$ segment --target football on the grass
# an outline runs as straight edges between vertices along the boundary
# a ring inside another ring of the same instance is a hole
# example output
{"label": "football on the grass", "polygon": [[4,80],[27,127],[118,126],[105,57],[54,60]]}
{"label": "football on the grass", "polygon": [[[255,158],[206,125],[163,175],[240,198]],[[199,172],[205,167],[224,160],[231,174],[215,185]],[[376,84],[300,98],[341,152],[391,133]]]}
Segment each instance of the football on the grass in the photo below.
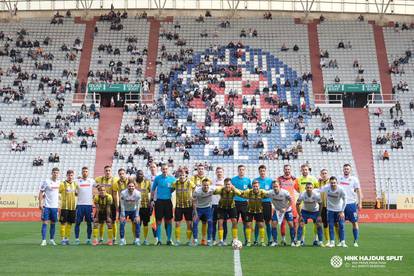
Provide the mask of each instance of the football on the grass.
{"label": "football on the grass", "polygon": [[239,240],[235,240],[232,242],[232,246],[234,250],[238,250],[242,249],[243,245],[241,241]]}

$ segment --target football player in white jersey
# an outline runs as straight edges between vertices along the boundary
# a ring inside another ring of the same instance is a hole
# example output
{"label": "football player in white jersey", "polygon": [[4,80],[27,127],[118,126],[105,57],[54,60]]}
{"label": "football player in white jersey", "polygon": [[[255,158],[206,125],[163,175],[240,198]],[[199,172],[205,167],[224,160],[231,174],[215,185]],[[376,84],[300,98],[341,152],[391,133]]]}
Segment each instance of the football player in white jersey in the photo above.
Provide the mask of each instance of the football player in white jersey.
{"label": "football player in white jersey", "polygon": [[345,164],[343,167],[343,176],[339,177],[338,182],[340,186],[344,189],[346,196],[346,206],[344,211],[345,219],[351,222],[353,227],[354,245],[356,247],[358,247],[359,232],[358,217],[358,212],[362,207],[362,195],[359,181],[357,177],[351,175],[351,171],[352,169],[350,164]]}
{"label": "football player in white jersey", "polygon": [[[296,207],[298,211],[299,217],[299,225],[297,233],[297,246],[301,246],[301,241],[303,230],[304,225],[307,224],[308,219],[312,219],[313,223],[317,225],[317,233],[319,242],[318,243],[319,246],[323,246],[322,220],[321,219],[322,202],[321,197],[319,193],[313,190],[313,185],[311,182],[307,182],[305,188],[306,190],[300,194],[298,199],[296,203]],[[303,201],[303,207],[300,206]]]}
{"label": "football player in white jersey", "polygon": [[291,242],[291,246],[295,246],[295,228],[293,222],[294,217],[292,211],[291,202],[292,200],[290,194],[287,190],[281,188],[280,184],[277,180],[273,180],[272,185],[273,189],[266,192],[266,197],[272,198],[272,204],[275,210],[272,217],[272,232],[273,240],[271,246],[278,246],[277,239],[277,228],[278,224],[280,225],[286,219],[289,226],[290,232]]}
{"label": "football player in white jersey", "polygon": [[[193,225],[193,229],[194,245],[198,245],[198,226],[199,220],[201,220],[203,229],[202,235],[202,239],[207,241],[207,246],[212,246],[212,214],[213,216],[212,207],[212,201],[213,193],[215,189],[210,186],[210,179],[206,178],[202,180],[202,186],[196,188],[193,194],[193,206],[194,212]],[[207,226],[207,240],[205,230]]]}
{"label": "football player in white jersey", "polygon": [[126,220],[129,218],[134,225],[135,223],[135,238],[134,245],[140,246],[140,238],[139,240],[140,232],[140,220],[139,213],[141,198],[141,193],[135,189],[135,180],[129,180],[128,188],[122,191],[120,195],[120,204],[121,208],[120,217],[120,244],[121,246],[126,244],[125,237],[124,239],[125,233],[125,228]]}
{"label": "football player in white jersey", "polygon": [[42,224],[41,231],[42,239],[41,246],[46,246],[47,244],[46,239],[47,225],[50,221],[50,245],[56,245],[54,239],[57,219],[58,213],[59,190],[60,180],[58,179],[59,175],[59,169],[55,167],[52,169],[51,178],[46,180],[41,183],[38,196],[39,206],[40,211],[41,209],[41,216]]}
{"label": "football player in white jersey", "polygon": [[339,246],[343,247],[347,247],[345,241],[344,225],[345,219],[344,211],[346,206],[346,195],[342,187],[338,186],[336,177],[333,176],[329,178],[329,184],[324,186],[320,189],[321,193],[325,193],[327,198],[327,219],[329,226],[329,231],[330,241],[327,247],[335,247],[335,242],[334,227],[337,222],[339,226],[339,237],[340,241]]}
{"label": "football player in white jersey", "polygon": [[94,179],[89,176],[89,172],[88,167],[82,167],[82,176],[78,178],[76,185],[76,194],[78,198],[77,200],[76,213],[75,236],[75,244],[78,245],[80,244],[79,236],[80,234],[80,225],[84,219],[87,224],[87,237],[86,244],[91,244],[92,227],[93,217],[93,191],[96,187],[96,183]]}

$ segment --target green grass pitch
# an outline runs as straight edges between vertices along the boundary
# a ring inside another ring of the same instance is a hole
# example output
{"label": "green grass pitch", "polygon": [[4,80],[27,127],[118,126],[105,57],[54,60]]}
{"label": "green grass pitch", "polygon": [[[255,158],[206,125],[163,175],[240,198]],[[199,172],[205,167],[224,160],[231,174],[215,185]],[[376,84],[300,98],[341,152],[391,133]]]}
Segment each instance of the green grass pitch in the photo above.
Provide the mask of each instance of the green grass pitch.
{"label": "green grass pitch", "polygon": [[[234,275],[233,251],[231,247],[189,247],[145,246],[137,247],[130,245],[124,247],[116,246],[100,246],[96,248],[84,245],[72,246],[40,247],[40,222],[38,223],[0,223],[0,275],[58,274],[85,275],[127,274],[142,275]],[[360,248],[352,247],[352,232],[349,224],[346,230],[349,248],[317,248],[309,246],[302,248],[280,247],[276,248],[268,247],[259,247],[243,248],[240,252],[243,275],[350,275],[358,273],[360,275],[410,275],[414,271],[413,250],[413,224],[361,224]],[[330,263],[331,257],[336,255],[341,256],[389,256],[403,256],[402,262],[387,262],[385,268],[357,268],[347,267],[333,268]],[[313,233],[308,226],[306,241],[311,243]],[[132,242],[130,225],[126,229],[128,242]],[[86,236],[84,224],[81,231],[81,239]],[[57,228],[55,241],[59,242],[59,226]],[[183,228],[183,236],[181,240],[185,241]],[[239,231],[239,238],[243,233]]]}

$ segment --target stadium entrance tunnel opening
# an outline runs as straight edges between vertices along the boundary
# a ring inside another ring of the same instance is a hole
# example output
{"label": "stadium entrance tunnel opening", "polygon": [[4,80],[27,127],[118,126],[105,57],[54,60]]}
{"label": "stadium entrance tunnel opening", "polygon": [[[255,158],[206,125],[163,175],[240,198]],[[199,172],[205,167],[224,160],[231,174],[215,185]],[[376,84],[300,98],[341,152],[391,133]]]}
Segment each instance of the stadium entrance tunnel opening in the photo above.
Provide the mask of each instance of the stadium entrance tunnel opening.
{"label": "stadium entrance tunnel opening", "polygon": [[125,101],[125,95],[121,94],[123,93],[109,92],[105,92],[103,93],[99,93],[100,97],[100,106],[103,107],[124,107]]}

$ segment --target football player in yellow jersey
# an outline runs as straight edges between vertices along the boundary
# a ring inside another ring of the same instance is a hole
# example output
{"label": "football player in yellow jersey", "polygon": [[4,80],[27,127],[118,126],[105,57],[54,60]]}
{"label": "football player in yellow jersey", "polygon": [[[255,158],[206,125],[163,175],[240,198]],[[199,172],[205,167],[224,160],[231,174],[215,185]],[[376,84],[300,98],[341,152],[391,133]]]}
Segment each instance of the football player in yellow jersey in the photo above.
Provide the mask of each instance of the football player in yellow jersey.
{"label": "football player in yellow jersey", "polygon": [[136,189],[141,192],[141,205],[139,210],[139,214],[140,220],[143,225],[144,242],[142,243],[145,245],[149,245],[149,243],[147,239],[148,233],[148,225],[150,221],[151,214],[152,212],[149,200],[150,196],[151,188],[151,184],[150,180],[144,178],[144,174],[142,170],[138,170],[137,172],[136,179]]}
{"label": "football player in yellow jersey", "polygon": [[66,180],[60,183],[59,189],[59,193],[61,197],[61,201],[60,218],[59,218],[61,225],[60,231],[62,240],[61,243],[63,245],[69,245],[69,241],[71,232],[71,224],[75,223],[76,215],[76,197],[75,193],[76,189],[76,184],[74,180],[74,170],[68,170],[66,176]]}
{"label": "football player in yellow jersey", "polygon": [[238,236],[237,211],[235,205],[234,196],[240,196],[242,193],[231,184],[231,179],[227,177],[224,181],[224,187],[220,187],[215,190],[213,194],[220,195],[220,199],[218,205],[217,212],[217,216],[219,223],[219,228],[218,232],[219,240],[219,246],[224,246],[223,235],[223,226],[224,220],[230,219],[232,223],[232,232],[233,240],[236,240]]}
{"label": "football player in yellow jersey", "polygon": [[[310,169],[308,164],[305,164],[301,165],[301,176],[295,179],[294,184],[294,188],[299,194],[305,191],[306,189],[306,183],[311,183],[313,184],[313,188],[319,188],[319,183],[317,179],[314,176],[310,175]],[[317,228],[314,224],[314,230],[315,236],[314,243],[315,247],[318,243],[316,239]],[[306,229],[304,226],[303,230],[303,234],[301,243],[304,244],[304,238],[306,234]]]}
{"label": "football player in yellow jersey", "polygon": [[[128,185],[130,180],[128,177],[124,168],[120,168],[118,171],[118,179],[117,184],[115,189],[114,187],[114,192],[116,192],[119,199],[122,191],[128,188]],[[135,235],[135,228],[136,224],[132,223],[132,234]],[[119,210],[118,217],[120,217],[120,207]],[[117,224],[115,223],[117,222],[113,222],[113,225]]]}
{"label": "football player in yellow jersey", "polygon": [[267,246],[264,242],[265,231],[264,228],[264,220],[262,199],[266,198],[266,191],[259,188],[259,182],[256,178],[252,183],[252,189],[247,189],[241,193],[241,197],[248,199],[247,213],[246,218],[246,234],[247,242],[246,246],[251,246],[252,226],[253,218],[258,225],[259,230],[260,244],[262,246]]}
{"label": "football player in yellow jersey", "polygon": [[[320,195],[321,195],[322,205],[321,217],[323,225],[324,237],[327,243],[326,245],[329,244],[330,239],[329,238],[329,234],[327,218],[327,196],[325,192],[321,192]],[[321,188],[327,184],[329,183],[329,179],[328,170],[323,168],[320,172],[320,177],[318,181],[319,183],[319,187]]]}
{"label": "football player in yellow jersey", "polygon": [[194,186],[200,187],[202,186],[202,182],[204,179],[208,179],[211,183],[211,181],[205,174],[205,169],[204,165],[200,163],[200,164],[197,165],[197,174],[196,174],[191,177],[190,181],[196,185]]}
{"label": "football player in yellow jersey", "polygon": [[[97,186],[105,186],[107,194],[111,195],[112,199],[111,212],[111,217],[113,225],[113,239],[114,244],[116,241],[117,228],[116,226],[117,216],[119,208],[118,185],[118,177],[112,175],[112,170],[111,166],[104,166],[104,176],[100,176],[95,178],[95,183],[96,181]],[[101,225],[99,230],[100,238],[100,242],[104,241],[103,240],[103,225]]]}
{"label": "football player in yellow jersey", "polygon": [[[322,205],[322,209],[321,216],[323,225],[324,237],[324,238],[326,241],[325,247],[329,244],[330,239],[329,234],[329,229],[327,219],[327,196],[325,192],[321,192]],[[329,178],[330,180],[330,177],[327,169],[322,169],[320,172],[320,177],[318,181],[319,183],[319,188],[321,188],[326,185],[330,183]],[[339,240],[339,228],[338,224],[335,224],[335,233]]]}
{"label": "football player in yellow jersey", "polygon": [[193,182],[187,179],[186,173],[184,169],[180,168],[178,171],[179,179],[174,182],[171,187],[173,192],[175,189],[176,195],[176,201],[174,218],[175,222],[175,231],[176,245],[179,246],[180,244],[180,224],[184,216],[186,222],[187,228],[187,245],[191,245],[192,227],[193,207],[193,203],[192,194],[196,186]]}
{"label": "football player in yellow jersey", "polygon": [[111,246],[113,243],[113,234],[111,214],[111,207],[113,203],[112,196],[106,192],[105,186],[98,186],[98,195],[94,195],[94,202],[96,210],[94,218],[93,233],[93,240],[92,244],[95,246],[99,244],[97,239],[98,233],[98,225],[102,225],[106,222],[108,229],[108,240],[107,244]]}

